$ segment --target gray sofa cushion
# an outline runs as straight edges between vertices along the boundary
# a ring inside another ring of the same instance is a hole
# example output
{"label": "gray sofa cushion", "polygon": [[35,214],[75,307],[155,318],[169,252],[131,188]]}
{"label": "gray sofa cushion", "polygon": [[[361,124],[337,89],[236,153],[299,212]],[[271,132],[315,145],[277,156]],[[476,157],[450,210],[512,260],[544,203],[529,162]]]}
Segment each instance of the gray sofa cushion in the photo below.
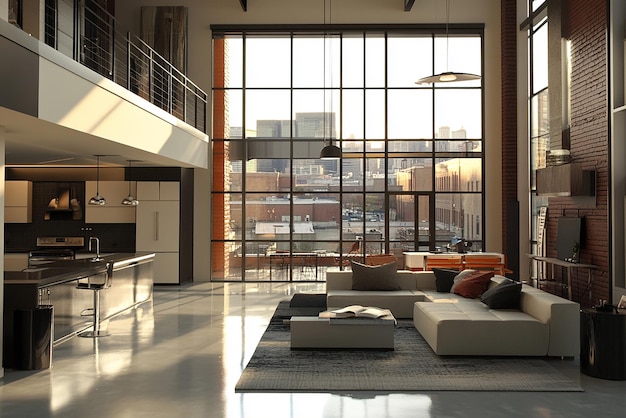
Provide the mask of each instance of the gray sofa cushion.
{"label": "gray sofa cushion", "polygon": [[401,290],[401,288],[396,278],[397,272],[397,262],[374,266],[370,266],[352,261],[352,290],[372,291],[370,290],[391,291]]}
{"label": "gray sofa cushion", "polygon": [[483,293],[481,296],[481,301],[492,309],[519,309],[520,303],[522,284],[519,282],[509,279],[507,279],[496,286],[491,288]]}
{"label": "gray sofa cushion", "polygon": [[437,292],[444,292],[448,293],[451,289],[454,282],[455,277],[459,274],[458,270],[451,269],[433,268],[433,272],[435,276],[435,283]]}

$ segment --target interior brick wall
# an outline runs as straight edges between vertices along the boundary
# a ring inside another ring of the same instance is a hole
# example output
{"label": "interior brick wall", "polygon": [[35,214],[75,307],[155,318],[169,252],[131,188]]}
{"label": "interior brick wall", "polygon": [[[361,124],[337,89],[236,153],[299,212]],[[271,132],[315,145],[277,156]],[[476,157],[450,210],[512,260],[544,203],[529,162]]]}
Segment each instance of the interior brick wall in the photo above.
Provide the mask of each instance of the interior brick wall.
{"label": "interior brick wall", "polygon": [[606,0],[570,0],[567,12],[567,22],[571,47],[572,76],[571,81],[571,153],[573,161],[582,163],[584,169],[596,171],[596,186],[595,205],[589,203],[589,199],[576,197],[549,198],[547,226],[547,240],[548,256],[556,257],[555,247],[558,218],[562,216],[575,216],[584,217],[584,229],[580,252],[580,261],[598,266],[589,289],[587,283],[587,272],[583,270],[574,275],[572,286],[573,299],[585,306],[595,303],[599,299],[609,299],[610,285],[609,273],[608,200],[608,141],[609,127],[608,100],[607,23],[608,19],[607,4]]}
{"label": "interior brick wall", "polygon": [[501,0],[501,44],[502,110],[501,114],[502,126],[502,215],[503,222],[502,227],[502,247],[509,260],[509,267],[514,271],[518,271],[519,264],[515,253],[518,248],[507,248],[507,239],[511,233],[518,237],[517,231],[512,231],[506,226],[515,225],[519,229],[519,218],[515,220],[508,219],[507,204],[517,201],[517,75],[517,41],[518,29],[516,13],[516,0]]}

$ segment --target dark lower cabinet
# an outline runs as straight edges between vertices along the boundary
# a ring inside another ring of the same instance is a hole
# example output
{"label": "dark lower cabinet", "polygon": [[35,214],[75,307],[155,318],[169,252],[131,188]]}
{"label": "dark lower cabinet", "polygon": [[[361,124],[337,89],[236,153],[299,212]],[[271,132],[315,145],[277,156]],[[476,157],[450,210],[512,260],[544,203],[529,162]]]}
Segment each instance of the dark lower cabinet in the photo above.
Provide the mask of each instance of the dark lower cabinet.
{"label": "dark lower cabinet", "polygon": [[581,334],[581,345],[580,366],[583,373],[594,377],[613,380],[626,380],[626,311],[622,310],[618,313],[612,312],[601,312],[586,309],[581,311],[580,320]]}

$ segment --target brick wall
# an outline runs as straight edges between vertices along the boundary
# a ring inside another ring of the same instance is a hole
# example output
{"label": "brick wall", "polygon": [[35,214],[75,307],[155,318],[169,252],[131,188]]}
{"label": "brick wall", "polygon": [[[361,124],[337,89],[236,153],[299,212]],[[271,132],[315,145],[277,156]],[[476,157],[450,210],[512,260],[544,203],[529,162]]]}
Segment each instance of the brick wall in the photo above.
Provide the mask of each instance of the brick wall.
{"label": "brick wall", "polygon": [[519,229],[519,219],[514,220],[508,219],[507,205],[517,201],[517,75],[516,67],[517,63],[517,40],[518,30],[516,15],[516,0],[501,0],[501,57],[502,97],[502,178],[502,247],[509,260],[508,267],[515,271],[519,270],[518,254],[517,248],[508,248],[507,241],[511,244],[511,239],[519,239],[518,233],[514,230],[508,230],[507,225],[514,225]]}
{"label": "brick wall", "polygon": [[571,109],[571,153],[573,161],[582,163],[584,169],[592,169],[596,171],[596,190],[595,205],[589,204],[588,199],[574,198],[549,198],[547,230],[548,256],[556,256],[555,246],[557,227],[557,219],[561,216],[577,216],[584,217],[584,236],[580,253],[581,262],[594,264],[600,268],[595,273],[590,289],[588,289],[586,270],[575,275],[572,286],[573,299],[580,302],[584,306],[588,306],[601,298],[608,299],[610,283],[609,277],[608,198],[608,138],[609,130],[607,70],[607,6],[605,0],[570,0],[567,15],[572,56]]}

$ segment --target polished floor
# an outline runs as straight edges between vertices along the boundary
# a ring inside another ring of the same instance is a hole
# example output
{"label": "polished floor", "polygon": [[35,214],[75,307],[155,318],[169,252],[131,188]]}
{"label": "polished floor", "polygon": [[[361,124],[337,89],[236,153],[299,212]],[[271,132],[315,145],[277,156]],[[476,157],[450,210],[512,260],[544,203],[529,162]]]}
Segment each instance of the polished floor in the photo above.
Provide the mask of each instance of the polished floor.
{"label": "polished floor", "polygon": [[74,338],[54,348],[53,368],[36,372],[6,370],[4,378],[0,379],[0,417],[104,417],[109,418],[152,417],[220,417],[237,418],[270,417],[274,418],[293,417],[303,418],[366,417],[378,418],[423,417],[626,417],[626,382],[607,381],[579,374],[577,360],[556,361],[555,365],[581,385],[585,391],[581,393],[453,392],[433,392],[398,394],[373,393],[331,394],[316,393],[240,394],[234,392],[234,386],[261,336],[278,301],[298,292],[323,292],[324,283],[304,283],[282,284],[273,283],[239,284],[202,283],[183,287],[162,287],[155,290],[154,301],[111,321],[108,328],[113,335],[98,339]]}

